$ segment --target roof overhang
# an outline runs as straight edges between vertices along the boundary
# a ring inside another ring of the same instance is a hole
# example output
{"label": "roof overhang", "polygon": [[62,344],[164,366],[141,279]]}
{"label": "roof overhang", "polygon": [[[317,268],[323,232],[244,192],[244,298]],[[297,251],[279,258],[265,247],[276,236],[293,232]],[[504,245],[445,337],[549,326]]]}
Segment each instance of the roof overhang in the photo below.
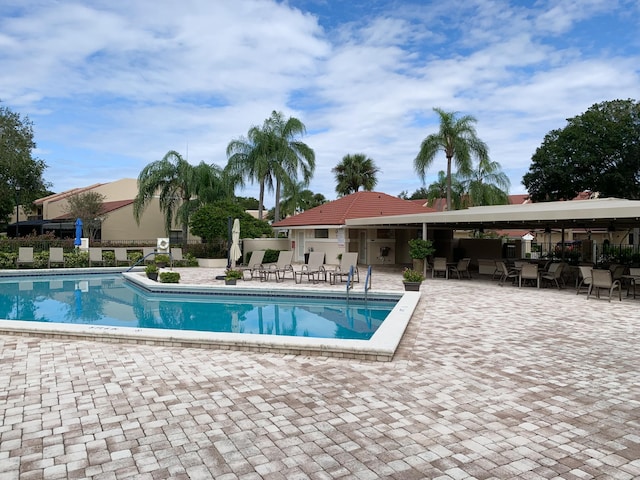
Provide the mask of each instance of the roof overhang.
{"label": "roof overhang", "polygon": [[429,227],[436,228],[463,229],[516,229],[559,228],[607,228],[624,229],[640,227],[640,201],[610,198],[584,200],[534,203],[511,205],[475,207],[463,210],[371,218],[351,219],[346,221],[348,227],[365,226],[392,226],[425,224]]}

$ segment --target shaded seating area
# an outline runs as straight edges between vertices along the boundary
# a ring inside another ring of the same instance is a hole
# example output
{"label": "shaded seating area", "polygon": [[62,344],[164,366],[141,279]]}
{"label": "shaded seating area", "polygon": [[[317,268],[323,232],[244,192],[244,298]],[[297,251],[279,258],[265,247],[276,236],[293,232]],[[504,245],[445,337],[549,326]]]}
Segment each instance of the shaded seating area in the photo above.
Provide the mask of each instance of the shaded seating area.
{"label": "shaded seating area", "polygon": [[338,281],[346,281],[350,272],[352,266],[353,268],[353,276],[352,281],[359,282],[359,273],[357,264],[358,256],[358,252],[348,252],[342,254],[339,265],[332,270],[327,270],[329,276],[330,284],[334,284]]}
{"label": "shaded seating area", "polygon": [[265,251],[263,250],[256,250],[251,253],[249,260],[246,266],[235,267],[242,272],[243,276],[243,280],[251,280],[255,278],[260,278],[260,271],[264,269],[263,262]]}
{"label": "shaded seating area", "polygon": [[294,276],[294,270],[292,265],[293,255],[294,251],[288,251],[284,250],[279,252],[277,263],[267,264],[264,265],[259,273],[261,281],[267,281],[272,274],[277,282],[284,280],[289,271],[293,280]]}
{"label": "shaded seating area", "polygon": [[316,283],[321,280],[326,282],[326,270],[324,266],[324,260],[325,256],[324,252],[310,252],[308,263],[301,266],[301,269],[294,272],[295,283],[301,283],[303,276],[306,276],[308,281],[312,281]]}
{"label": "shaded seating area", "polygon": [[64,251],[62,247],[50,247],[49,250],[48,264],[48,268],[52,268],[52,265],[56,265],[64,267],[65,266]]}

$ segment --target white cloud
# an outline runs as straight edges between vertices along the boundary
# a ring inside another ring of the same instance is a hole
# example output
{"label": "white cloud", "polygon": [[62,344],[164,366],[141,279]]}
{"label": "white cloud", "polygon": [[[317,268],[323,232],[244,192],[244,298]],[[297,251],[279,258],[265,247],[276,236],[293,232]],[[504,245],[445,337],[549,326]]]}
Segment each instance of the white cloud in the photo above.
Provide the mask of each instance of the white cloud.
{"label": "white cloud", "polygon": [[[619,18],[614,3],[592,0],[585,2],[548,1],[528,7],[497,0],[438,2],[381,2],[352,14],[347,22],[323,12],[312,16],[302,7],[267,0],[211,1],[138,1],[127,5],[114,2],[61,0],[55,3],[33,1],[0,6],[0,60],[5,74],[0,77],[0,99],[34,120],[40,155],[49,165],[46,174],[57,190],[136,175],[146,163],[161,158],[170,148],[188,154],[190,160],[224,164],[226,144],[278,110],[302,119],[310,133],[304,140],[317,152],[317,171],[310,188],[333,199],[334,181],[331,170],[346,153],[362,152],[374,159],[382,172],[377,189],[393,194],[421,187],[412,164],[422,139],[437,128],[432,110],[435,106],[478,117],[478,132],[511,177],[513,192],[523,191],[520,181],[536,148],[550,129],[562,127],[566,118],[579,114],[594,103],[614,98],[634,98],[640,90],[639,55],[625,56],[610,43],[599,47],[596,33],[589,46],[567,41],[576,25],[605,13],[631,25],[630,3],[623,0]],[[444,158],[437,159],[427,176],[433,179],[444,166]],[[327,2],[324,7],[355,8],[358,4]],[[246,195],[257,195],[257,189],[248,188]],[[630,42],[632,32],[619,41]]]}

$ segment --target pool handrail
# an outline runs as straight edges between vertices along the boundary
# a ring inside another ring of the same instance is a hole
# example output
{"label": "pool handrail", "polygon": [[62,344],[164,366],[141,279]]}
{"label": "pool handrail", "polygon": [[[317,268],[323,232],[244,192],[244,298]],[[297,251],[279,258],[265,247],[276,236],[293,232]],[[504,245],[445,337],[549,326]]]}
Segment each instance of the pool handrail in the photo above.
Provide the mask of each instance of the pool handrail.
{"label": "pool handrail", "polygon": [[[149,257],[158,255],[158,252],[154,251],[150,253],[149,253],[141,258],[134,264],[128,269],[125,271],[128,272],[132,270],[132,269],[140,264],[144,264],[145,260]],[[173,258],[170,252],[166,255],[168,255],[170,259],[170,265],[173,265]]]}

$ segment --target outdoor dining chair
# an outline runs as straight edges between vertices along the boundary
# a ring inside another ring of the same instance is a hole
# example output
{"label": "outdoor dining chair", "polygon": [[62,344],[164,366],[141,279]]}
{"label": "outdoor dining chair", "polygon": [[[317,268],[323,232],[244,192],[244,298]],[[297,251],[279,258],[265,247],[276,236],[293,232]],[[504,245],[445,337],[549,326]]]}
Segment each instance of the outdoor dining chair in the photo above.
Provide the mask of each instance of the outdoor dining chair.
{"label": "outdoor dining chair", "polygon": [[604,289],[608,291],[609,301],[610,303],[613,292],[617,289],[620,302],[621,300],[621,287],[620,280],[613,280],[612,273],[610,270],[596,269],[592,269],[592,281],[586,298],[589,299],[594,288],[595,289],[597,298],[600,298],[600,290]]}
{"label": "outdoor dining chair", "polygon": [[538,271],[538,265],[530,263],[524,263],[521,267],[519,274],[519,287],[522,287],[522,284],[531,281],[540,289],[540,281],[541,277]]}
{"label": "outdoor dining chair", "polygon": [[584,288],[588,292],[590,288],[592,280],[592,273],[593,267],[589,266],[578,266],[578,283],[576,287],[576,292],[577,296]]}
{"label": "outdoor dining chair", "polygon": [[464,278],[466,275],[466,278],[471,279],[471,276],[469,270],[470,258],[464,258],[459,260],[457,264],[449,266],[449,272],[456,275],[458,279]]}
{"label": "outdoor dining chair", "polygon": [[560,290],[560,283],[564,284],[562,276],[564,271],[564,263],[560,262],[551,264],[548,271],[542,273],[541,278],[542,282],[546,281],[550,283],[555,283],[556,287]]}
{"label": "outdoor dining chair", "polygon": [[448,279],[449,275],[449,271],[447,263],[445,257],[435,257],[432,269],[432,278],[441,275]]}
{"label": "outdoor dining chair", "polygon": [[504,261],[496,261],[496,265],[497,269],[501,272],[499,280],[499,286],[503,286],[508,279],[512,279],[514,283],[519,276],[519,271],[515,269],[509,269]]}

